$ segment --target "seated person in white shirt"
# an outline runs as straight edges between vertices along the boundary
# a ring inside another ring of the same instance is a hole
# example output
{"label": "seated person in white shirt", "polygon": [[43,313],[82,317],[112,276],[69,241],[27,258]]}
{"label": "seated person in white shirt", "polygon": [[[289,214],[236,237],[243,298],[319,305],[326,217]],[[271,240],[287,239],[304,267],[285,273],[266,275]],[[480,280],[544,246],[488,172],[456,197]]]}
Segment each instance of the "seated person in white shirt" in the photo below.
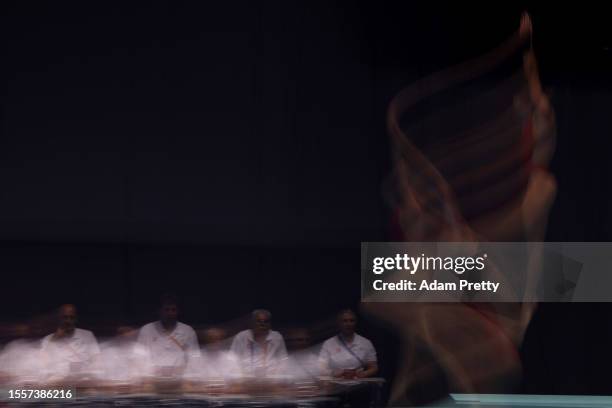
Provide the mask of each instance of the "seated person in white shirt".
{"label": "seated person in white shirt", "polygon": [[100,344],[101,352],[100,357],[96,365],[97,376],[100,380],[112,383],[135,383],[140,381],[145,378],[150,377],[152,373],[149,355],[141,344],[137,343],[138,330],[129,326],[119,326],[115,337]]}
{"label": "seated person in white shirt", "polygon": [[45,366],[46,381],[62,380],[71,375],[78,375],[83,379],[83,375],[91,368],[94,361],[101,352],[96,339],[91,331],[76,328],[77,312],[75,305],[67,304],[60,307],[58,311],[58,325],[55,332],[44,337],[41,343],[41,357]]}
{"label": "seated person in white shirt", "polygon": [[263,377],[279,374],[287,360],[287,353],[284,340],[281,334],[276,331],[271,330],[271,314],[268,310],[259,309],[252,312],[251,324],[253,328],[242,331],[235,336],[230,349],[235,354],[239,361],[244,375],[248,376]]}
{"label": "seated person in white shirt", "polygon": [[352,310],[343,310],[338,316],[338,320],[339,334],[325,341],[321,349],[319,358],[324,371],[332,376],[350,379],[355,378],[365,378],[374,376],[378,372],[378,368],[376,352],[371,342],[355,332],[357,320],[356,315]]}
{"label": "seated person in white shirt", "polygon": [[309,330],[305,328],[293,328],[285,332],[285,336],[289,352],[289,361],[285,370],[289,376],[297,380],[317,380],[322,373],[317,354],[313,351],[311,338]]}
{"label": "seated person in white shirt", "polygon": [[140,329],[137,341],[148,353],[155,374],[164,377],[174,377],[182,374],[190,359],[196,359],[200,357],[200,352],[196,333],[192,327],[178,321],[179,308],[177,298],[172,295],[163,295],[160,304],[159,320],[145,325]]}
{"label": "seated person in white shirt", "polygon": [[241,376],[240,367],[237,357],[234,353],[227,349],[226,336],[226,332],[220,328],[209,328],[204,333],[204,337],[206,345],[202,352],[202,360],[206,370],[206,376],[210,379],[236,379]]}
{"label": "seated person in white shirt", "polygon": [[236,357],[228,348],[226,331],[220,328],[212,327],[199,332],[203,340],[205,345],[201,350],[201,358],[197,360],[191,360],[184,377],[189,380],[196,381],[204,381],[223,384],[231,380],[238,380],[241,376],[241,369]]}
{"label": "seated person in white shirt", "polygon": [[7,327],[0,327],[0,332],[16,338],[8,343],[0,351],[0,385],[11,382],[15,384],[35,383],[40,383],[44,368],[42,359],[40,357],[40,348],[41,344],[40,339],[33,338],[34,330],[27,324],[18,324]]}

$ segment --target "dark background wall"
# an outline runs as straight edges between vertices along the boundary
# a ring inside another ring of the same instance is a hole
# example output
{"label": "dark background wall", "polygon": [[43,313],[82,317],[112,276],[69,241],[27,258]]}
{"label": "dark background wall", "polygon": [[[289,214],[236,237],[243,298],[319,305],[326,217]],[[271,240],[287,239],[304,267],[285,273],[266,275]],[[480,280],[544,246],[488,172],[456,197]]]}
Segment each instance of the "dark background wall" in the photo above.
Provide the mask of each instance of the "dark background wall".
{"label": "dark background wall", "polygon": [[[559,136],[553,168],[559,183],[559,196],[551,214],[549,241],[610,240],[610,120],[610,29],[602,9],[582,2],[569,5],[522,2],[304,2],[258,1],[202,2],[69,2],[2,2],[0,26],[0,268],[3,277],[0,320],[18,321],[69,301],[79,304],[84,325],[108,318],[137,323],[152,318],[154,301],[162,290],[173,289],[183,296],[184,321],[203,324],[225,321],[262,305],[272,309],[279,324],[316,321],[347,305],[359,303],[359,242],[386,239],[388,218],[380,187],[390,165],[383,117],[389,99],[404,86],[433,71],[488,51],[515,30],[523,9],[533,13],[534,39],[544,85],[550,90],[558,118]],[[577,392],[610,393],[609,385],[598,382],[609,358],[610,330],[608,305],[542,305],[528,334],[524,354],[528,374],[525,389],[532,392]],[[394,350],[384,331],[372,323],[364,329],[384,349],[391,368]]]}

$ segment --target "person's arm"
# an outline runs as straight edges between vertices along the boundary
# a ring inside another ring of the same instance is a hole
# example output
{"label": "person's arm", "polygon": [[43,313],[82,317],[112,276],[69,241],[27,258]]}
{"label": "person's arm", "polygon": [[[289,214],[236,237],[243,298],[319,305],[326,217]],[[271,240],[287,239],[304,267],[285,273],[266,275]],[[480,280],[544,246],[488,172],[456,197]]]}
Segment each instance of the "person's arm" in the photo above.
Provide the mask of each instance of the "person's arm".
{"label": "person's arm", "polygon": [[277,374],[288,371],[287,370],[289,358],[285,343],[283,337],[279,334],[278,340],[278,345],[275,351],[274,350],[273,360],[270,361],[271,365],[270,368]]}
{"label": "person's arm", "polygon": [[355,375],[359,378],[366,378],[375,376],[378,372],[377,355],[374,347],[369,340],[367,343],[367,348],[364,361],[365,361],[365,367],[363,370],[359,370]]}
{"label": "person's arm", "polygon": [[366,366],[364,370],[359,371],[356,373],[356,377],[361,378],[366,378],[375,376],[378,372],[378,365],[376,361],[368,361],[370,362],[366,362]]}
{"label": "person's arm", "polygon": [[[523,68],[528,82],[529,94],[536,108],[540,114],[549,115],[553,113],[548,99],[541,86],[536,58],[532,47],[525,53],[523,61]],[[530,36],[531,38],[533,30],[530,16],[526,12],[522,14],[519,30],[520,35],[525,37]]]}
{"label": "person's arm", "polygon": [[284,340],[282,336],[280,336],[278,349],[276,353],[276,355],[279,360],[283,361],[287,360],[288,356],[287,350],[286,347]]}
{"label": "person's arm", "polygon": [[[535,140],[535,145],[532,159],[535,164],[541,166],[546,167],[550,161],[554,152],[555,146],[555,117],[554,110],[547,94],[543,91],[539,76],[539,72],[536,58],[532,46],[525,53],[523,59],[523,69],[527,82],[530,100],[534,107],[533,122],[532,126]],[[521,20],[519,32],[524,36],[532,36],[532,28],[531,19],[528,13],[523,13]]]}

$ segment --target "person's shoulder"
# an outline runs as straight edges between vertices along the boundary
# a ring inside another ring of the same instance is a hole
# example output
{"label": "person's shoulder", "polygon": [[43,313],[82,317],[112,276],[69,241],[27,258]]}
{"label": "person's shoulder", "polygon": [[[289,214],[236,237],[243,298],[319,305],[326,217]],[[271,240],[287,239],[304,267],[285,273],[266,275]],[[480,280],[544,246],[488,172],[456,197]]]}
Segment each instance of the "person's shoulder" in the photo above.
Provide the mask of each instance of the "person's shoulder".
{"label": "person's shoulder", "polygon": [[368,339],[356,333],[355,332],[355,337],[358,341],[360,343],[367,346],[372,347],[374,347],[373,346],[372,342]]}
{"label": "person's shoulder", "polygon": [[85,337],[94,336],[93,332],[89,330],[79,328],[75,328],[75,333],[76,335]]}
{"label": "person's shoulder", "polygon": [[195,333],[195,331],[192,326],[189,325],[181,322],[177,322],[177,327],[182,331],[191,332]]}
{"label": "person's shoulder", "polygon": [[40,341],[40,349],[44,350],[43,351],[48,349],[50,346],[53,333],[52,333],[43,337]]}
{"label": "person's shoulder", "polygon": [[237,333],[234,337],[236,339],[248,338],[250,334],[250,329],[245,329],[247,330],[243,330]]}
{"label": "person's shoulder", "polygon": [[96,338],[93,332],[85,329],[75,328],[75,337],[77,338],[86,339],[92,341],[96,341]]}
{"label": "person's shoulder", "polygon": [[151,322],[142,326],[138,331],[139,340],[140,339],[141,339],[153,337],[156,330],[155,327],[156,322]]}
{"label": "person's shoulder", "polygon": [[280,332],[271,330],[270,333],[270,338],[276,340],[283,340],[284,342],[284,339],[281,333]]}
{"label": "person's shoulder", "polygon": [[336,344],[337,342],[337,336],[333,336],[324,341],[322,347],[329,347]]}
{"label": "person's shoulder", "polygon": [[155,324],[158,322],[151,322],[144,325],[140,328],[140,332],[147,332],[151,331],[155,329]]}

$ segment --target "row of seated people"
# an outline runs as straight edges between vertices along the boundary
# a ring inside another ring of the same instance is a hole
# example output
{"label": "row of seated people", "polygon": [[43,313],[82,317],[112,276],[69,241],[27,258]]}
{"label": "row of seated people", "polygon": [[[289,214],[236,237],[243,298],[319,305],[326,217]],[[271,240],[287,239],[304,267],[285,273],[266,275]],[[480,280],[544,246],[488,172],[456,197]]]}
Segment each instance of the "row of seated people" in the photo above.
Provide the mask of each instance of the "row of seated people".
{"label": "row of seated people", "polygon": [[236,334],[228,347],[225,330],[212,327],[205,331],[206,347],[200,348],[195,330],[178,320],[178,302],[174,296],[162,296],[159,313],[159,320],[145,325],[139,330],[124,329],[116,338],[99,344],[93,332],[76,327],[77,311],[75,305],[64,305],[59,308],[57,329],[39,342],[30,342],[27,347],[7,346],[0,355],[0,376],[9,381],[41,383],[57,383],[76,378],[130,383],[148,378],[178,378],[195,381],[285,378],[311,380],[323,377],[362,378],[375,376],[378,370],[376,351],[370,341],[355,332],[357,320],[354,311],[344,310],[338,314],[338,334],[324,342],[318,351],[309,346],[308,332],[304,329],[294,331],[294,351],[288,354],[283,335],[271,329],[271,313],[261,309],[251,312],[251,327]]}

